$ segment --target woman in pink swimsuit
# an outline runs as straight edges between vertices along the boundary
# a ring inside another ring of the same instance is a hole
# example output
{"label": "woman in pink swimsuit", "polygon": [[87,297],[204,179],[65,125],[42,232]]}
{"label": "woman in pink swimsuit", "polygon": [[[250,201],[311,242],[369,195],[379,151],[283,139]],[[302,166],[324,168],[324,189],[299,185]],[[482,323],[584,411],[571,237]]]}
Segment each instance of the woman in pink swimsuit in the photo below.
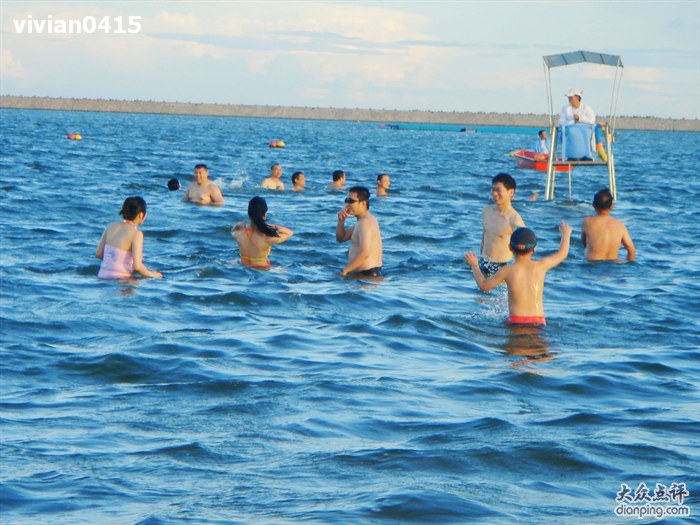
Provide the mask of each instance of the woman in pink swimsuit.
{"label": "woman in pink swimsuit", "polygon": [[142,197],[130,197],[125,200],[120,213],[123,217],[123,221],[111,224],[105,229],[95,255],[102,261],[98,275],[99,278],[108,279],[129,279],[134,271],[146,277],[162,278],[162,273],[150,270],[143,264],[142,256],[143,252],[143,233],[138,230],[138,225],[144,223],[146,216],[146,203]]}
{"label": "woman in pink swimsuit", "polygon": [[238,242],[241,263],[246,266],[259,269],[268,269],[271,264],[268,258],[272,245],[282,243],[292,236],[293,232],[287,228],[266,223],[266,215],[268,210],[266,202],[263,198],[255,196],[249,201],[248,214],[251,222],[250,226],[246,226],[244,221],[239,223],[231,230],[232,237]]}

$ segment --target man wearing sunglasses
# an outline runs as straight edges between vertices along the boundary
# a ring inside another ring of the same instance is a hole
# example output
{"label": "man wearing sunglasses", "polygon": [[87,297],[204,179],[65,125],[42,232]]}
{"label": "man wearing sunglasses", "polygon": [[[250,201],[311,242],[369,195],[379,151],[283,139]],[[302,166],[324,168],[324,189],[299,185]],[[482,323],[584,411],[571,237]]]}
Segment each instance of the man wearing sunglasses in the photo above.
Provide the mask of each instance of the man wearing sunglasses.
{"label": "man wearing sunglasses", "polygon": [[[345,201],[346,205],[338,214],[338,222],[336,228],[336,241],[341,243],[350,240],[351,244],[348,255],[348,264],[341,270],[341,275],[350,275],[356,277],[381,277],[382,263],[382,241],[378,221],[369,211],[370,204],[369,200],[370,196],[368,188],[360,186],[351,187]],[[345,220],[352,215],[357,219],[356,224],[349,228],[345,228]]]}

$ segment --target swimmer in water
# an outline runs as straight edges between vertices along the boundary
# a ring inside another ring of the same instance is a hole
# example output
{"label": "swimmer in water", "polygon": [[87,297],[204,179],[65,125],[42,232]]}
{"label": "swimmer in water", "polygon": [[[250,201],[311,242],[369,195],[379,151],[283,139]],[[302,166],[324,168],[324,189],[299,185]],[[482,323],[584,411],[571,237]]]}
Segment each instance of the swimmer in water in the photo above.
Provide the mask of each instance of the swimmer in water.
{"label": "swimmer in water", "polygon": [[248,206],[248,215],[250,219],[250,227],[242,221],[232,228],[231,234],[238,244],[240,253],[241,264],[252,268],[263,269],[269,268],[271,264],[268,258],[271,252],[271,245],[283,243],[294,234],[291,230],[282,226],[278,226],[265,222],[268,209],[266,202],[263,198],[256,196],[251,199]]}
{"label": "swimmer in water", "polygon": [[143,234],[137,227],[144,222],[146,217],[146,204],[142,197],[128,197],[124,202],[120,213],[123,217],[123,221],[112,223],[105,229],[96,252],[96,257],[102,261],[98,275],[101,279],[129,279],[134,271],[146,277],[162,278],[162,274],[157,271],[149,270],[143,263],[142,257],[143,251]]}
{"label": "swimmer in water", "polygon": [[618,257],[620,246],[624,246],[627,252],[627,261],[633,261],[636,256],[636,249],[625,225],[618,219],[611,217],[610,213],[614,207],[613,198],[609,189],[605,188],[594,195],[593,206],[596,212],[596,216],[584,217],[581,236],[582,243],[585,249],[585,258],[590,261],[611,260],[622,261]]}
{"label": "swimmer in water", "polygon": [[471,252],[465,254],[465,262],[471,267],[474,278],[479,288],[484,291],[490,290],[505,280],[508,290],[509,314],[509,323],[515,325],[546,325],[543,306],[543,291],[546,272],[564,261],[568,255],[572,228],[563,221],[559,228],[561,235],[560,247],[557,252],[540,260],[532,260],[537,240],[534,232],[527,228],[518,228],[511,236],[509,246],[511,250],[515,255],[515,262],[510,265],[503,266],[493,275],[485,279],[479,267],[478,258]]}
{"label": "swimmer in water", "polygon": [[181,185],[180,181],[176,178],[175,178],[168,180],[167,186],[170,191],[177,191],[181,189]]}
{"label": "swimmer in water", "polygon": [[330,191],[338,191],[345,190],[346,173],[341,170],[337,170],[333,172],[332,177],[333,182],[325,188]]}
{"label": "swimmer in water", "polygon": [[301,191],[301,192],[305,191],[306,180],[303,172],[296,171],[298,172],[294,172],[291,178],[292,184],[293,184],[292,191]]}
{"label": "swimmer in water", "polygon": [[197,164],[194,169],[194,177],[195,181],[189,184],[182,201],[190,201],[202,205],[207,205],[220,206],[224,204],[224,200],[220,189],[215,183],[209,180],[209,174],[207,166],[203,164]]}
{"label": "swimmer in water", "polygon": [[[346,205],[337,215],[338,220],[336,228],[336,241],[340,243],[350,240],[351,244],[348,255],[348,263],[341,272],[342,276],[349,275],[359,277],[382,277],[382,240],[378,221],[369,211],[370,204],[369,200],[370,194],[366,187],[356,186],[351,188],[345,201]],[[357,219],[356,224],[349,228],[345,228],[345,220],[352,215]]]}
{"label": "swimmer in water", "polygon": [[262,181],[261,187],[267,189],[280,190],[284,190],[285,188],[284,184],[281,179],[282,173],[282,168],[280,164],[276,163],[271,166],[270,171],[270,176]]}
{"label": "swimmer in water", "polygon": [[379,174],[377,177],[377,185],[376,196],[384,196],[388,195],[388,190],[390,186],[391,181],[389,175],[385,174]]}
{"label": "swimmer in water", "polygon": [[494,203],[484,207],[482,211],[483,228],[479,262],[482,274],[486,277],[496,273],[500,268],[512,260],[513,256],[508,244],[511,236],[516,228],[526,226],[518,212],[513,208],[512,203],[516,188],[516,183],[512,176],[506,173],[500,173],[492,178],[491,195]]}

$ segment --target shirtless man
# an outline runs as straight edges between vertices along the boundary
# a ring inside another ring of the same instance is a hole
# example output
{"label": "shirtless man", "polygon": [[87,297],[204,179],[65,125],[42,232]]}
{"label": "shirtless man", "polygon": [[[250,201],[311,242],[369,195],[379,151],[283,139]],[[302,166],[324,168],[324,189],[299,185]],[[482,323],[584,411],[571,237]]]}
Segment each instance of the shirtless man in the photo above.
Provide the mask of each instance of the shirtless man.
{"label": "shirtless man", "polygon": [[479,288],[484,291],[490,290],[505,280],[508,290],[509,314],[509,323],[515,325],[546,325],[543,304],[543,291],[546,272],[561,263],[568,255],[571,234],[573,229],[562,221],[559,229],[561,233],[560,247],[557,252],[540,260],[533,260],[537,239],[533,231],[526,228],[519,228],[510,237],[509,247],[515,255],[515,263],[500,268],[495,274],[485,279],[480,269],[477,257],[472,253],[465,254],[465,262],[471,267],[474,278]]}
{"label": "shirtless man", "polygon": [[385,174],[381,174],[377,176],[377,187],[376,196],[384,196],[388,195],[388,191],[387,191],[390,186],[391,181],[389,175]]}
{"label": "shirtless man", "polygon": [[195,181],[189,184],[182,201],[190,201],[202,205],[209,205],[220,206],[224,204],[224,200],[221,192],[218,186],[208,178],[208,170],[205,164],[197,164],[194,169],[194,177]]}
{"label": "shirtless man", "polygon": [[262,181],[261,186],[263,188],[277,190],[284,190],[285,188],[284,184],[281,179],[282,173],[282,169],[280,164],[276,163],[271,166],[270,171],[270,176]]}
{"label": "shirtless man", "polygon": [[333,183],[327,186],[325,190],[332,191],[336,191],[345,190],[346,173],[341,170],[337,170],[332,173]]}
{"label": "shirtless man", "polygon": [[636,249],[625,225],[620,220],[610,216],[613,206],[613,198],[611,192],[607,188],[597,192],[594,197],[593,206],[597,215],[584,218],[582,228],[581,238],[585,251],[585,256],[588,261],[615,260],[622,262],[617,255],[622,244],[627,251],[627,261],[634,261],[636,254]]}
{"label": "shirtless man", "polygon": [[305,187],[306,183],[305,176],[303,172],[294,172],[291,178],[292,184],[293,184],[292,191],[301,191],[301,192],[305,191]]}
{"label": "shirtless man", "polygon": [[[370,194],[366,187],[356,186],[351,188],[345,201],[346,205],[337,215],[338,219],[336,230],[336,241],[340,243],[350,240],[351,244],[348,255],[348,264],[342,269],[341,274],[362,277],[381,277],[382,263],[382,241],[378,221],[369,211],[370,204],[369,200]],[[357,223],[349,228],[345,228],[345,220],[352,215],[357,219]]]}
{"label": "shirtless man", "polygon": [[482,213],[483,229],[479,263],[482,273],[486,277],[496,273],[500,267],[504,266],[514,257],[509,247],[509,241],[512,233],[519,227],[524,227],[525,224],[516,210],[512,207],[511,203],[516,187],[516,183],[512,176],[505,173],[500,173],[492,179],[491,195],[494,203],[484,207]]}

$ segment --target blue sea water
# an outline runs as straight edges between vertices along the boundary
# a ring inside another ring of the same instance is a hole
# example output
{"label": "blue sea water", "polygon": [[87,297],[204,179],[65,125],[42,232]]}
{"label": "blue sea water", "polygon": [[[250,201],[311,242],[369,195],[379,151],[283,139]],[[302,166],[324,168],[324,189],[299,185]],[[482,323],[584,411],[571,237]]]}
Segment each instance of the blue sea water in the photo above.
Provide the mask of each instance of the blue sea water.
{"label": "blue sea water", "polygon": [[[532,145],[536,130],[487,128],[473,134],[383,129],[372,123],[0,110],[1,317],[0,522],[10,524],[286,524],[503,523],[570,524],[649,523],[654,519],[615,516],[617,491],[685,483],[691,518],[666,518],[663,523],[697,523],[700,510],[700,364],[698,196],[700,192],[700,134],[620,131],[616,143],[618,198],[614,214],[626,222],[639,252],[635,263],[586,263],[578,236],[594,192],[608,183],[606,169],[575,168],[570,199],[565,176],[558,175],[556,200],[543,200],[544,174],[517,170],[507,152]],[[538,234],[540,255],[557,249],[562,218],[574,227],[570,257],[547,275],[544,303],[549,325],[541,332],[521,333],[508,327],[505,289],[480,293],[463,261],[463,252],[480,247],[482,207],[489,202],[490,177],[501,171],[511,172],[518,181],[516,208]],[[344,195],[324,192],[334,169],[346,169],[349,183],[373,186],[378,172],[391,174],[393,194],[370,204],[382,227],[386,278],[378,284],[339,278],[348,248],[335,242],[334,228]],[[142,195],[149,205],[145,231],[145,262],[165,276],[126,284],[98,280],[95,250],[104,226],[115,220],[125,196]],[[241,267],[229,229],[243,219],[251,196],[266,197],[271,221],[294,229],[294,238],[273,249],[270,272]],[[193,164],[205,162],[227,201],[222,208],[196,207],[165,188],[171,176],[190,183]],[[292,171],[304,170],[308,181],[307,193],[265,191],[258,186],[274,161],[282,164],[287,185]],[[285,140],[285,149],[268,149],[269,140]],[[66,140],[67,132],[82,133],[83,141]]]}

